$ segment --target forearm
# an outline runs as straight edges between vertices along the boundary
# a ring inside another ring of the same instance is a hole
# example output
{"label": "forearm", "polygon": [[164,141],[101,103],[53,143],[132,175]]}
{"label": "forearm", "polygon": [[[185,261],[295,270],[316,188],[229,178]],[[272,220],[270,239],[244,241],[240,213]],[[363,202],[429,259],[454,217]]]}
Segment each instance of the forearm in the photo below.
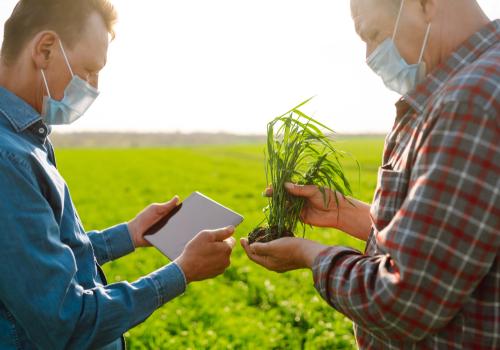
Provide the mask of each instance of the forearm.
{"label": "forearm", "polygon": [[127,224],[121,224],[102,231],[91,231],[87,233],[95,253],[98,263],[102,265],[109,261],[117,259],[134,251],[135,249]]}
{"label": "forearm", "polygon": [[297,255],[296,259],[300,262],[301,267],[306,268],[312,269],[314,264],[315,259],[319,256],[322,251],[328,249],[328,246],[312,241],[303,239],[305,240],[301,240],[300,244],[297,250]]}
{"label": "forearm", "polygon": [[[62,279],[70,275],[63,276],[62,272],[52,271],[52,278],[41,272],[30,281],[30,285],[37,290],[37,298],[33,299],[16,284],[0,290],[2,301],[20,323],[32,341],[42,348],[59,349],[65,348],[86,349],[105,345],[115,340],[131,328],[145,320],[160,306],[184,292],[185,284],[182,272],[175,264],[171,264],[132,283],[122,282],[86,289],[73,280],[64,285],[60,284]],[[18,283],[26,283],[20,279]]]}
{"label": "forearm", "polygon": [[354,237],[364,241],[368,239],[372,224],[370,217],[370,205],[366,203],[353,198],[346,198],[341,204],[339,208],[338,215],[334,215],[332,218],[332,222],[331,227],[336,228],[345,232]]}

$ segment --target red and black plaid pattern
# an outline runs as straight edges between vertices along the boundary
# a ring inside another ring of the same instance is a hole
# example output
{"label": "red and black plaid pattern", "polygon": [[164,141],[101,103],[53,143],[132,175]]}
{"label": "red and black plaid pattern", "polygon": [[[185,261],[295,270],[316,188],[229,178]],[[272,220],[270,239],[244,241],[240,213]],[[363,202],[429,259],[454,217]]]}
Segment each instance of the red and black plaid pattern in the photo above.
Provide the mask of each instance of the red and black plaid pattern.
{"label": "red and black plaid pattern", "polygon": [[397,103],[398,114],[392,132],[387,136],[382,166],[379,170],[377,187],[371,209],[372,229],[365,253],[343,247],[332,247],[322,252],[315,262],[313,270],[316,288],[330,305],[353,320],[358,344],[361,349],[500,349],[500,261],[498,255],[500,244],[500,20],[496,20],[474,35],[458,49],[415,90]]}

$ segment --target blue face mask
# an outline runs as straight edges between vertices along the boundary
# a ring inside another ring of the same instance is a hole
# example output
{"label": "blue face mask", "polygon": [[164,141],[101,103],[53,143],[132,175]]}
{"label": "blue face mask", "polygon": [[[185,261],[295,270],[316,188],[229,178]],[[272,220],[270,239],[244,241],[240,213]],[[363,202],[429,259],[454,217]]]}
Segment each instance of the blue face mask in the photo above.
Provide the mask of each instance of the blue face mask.
{"label": "blue face mask", "polygon": [[402,95],[404,95],[413,90],[417,84],[424,80],[426,75],[426,68],[425,64],[422,60],[427,43],[431,27],[429,22],[421,51],[418,63],[409,65],[400,54],[394,42],[400,19],[403,7],[404,0],[402,0],[394,31],[392,38],[388,38],[378,46],[372,54],[367,58],[367,64],[376,74],[380,76],[388,88]]}
{"label": "blue face mask", "polygon": [[63,99],[60,101],[54,100],[51,96],[46,78],[43,70],[41,71],[48,96],[44,97],[41,117],[47,125],[64,125],[71,124],[82,116],[88,109],[96,99],[99,94],[99,92],[87,82],[74,75],[61,42],[59,41],[60,46],[67,66],[73,78],[65,89]]}

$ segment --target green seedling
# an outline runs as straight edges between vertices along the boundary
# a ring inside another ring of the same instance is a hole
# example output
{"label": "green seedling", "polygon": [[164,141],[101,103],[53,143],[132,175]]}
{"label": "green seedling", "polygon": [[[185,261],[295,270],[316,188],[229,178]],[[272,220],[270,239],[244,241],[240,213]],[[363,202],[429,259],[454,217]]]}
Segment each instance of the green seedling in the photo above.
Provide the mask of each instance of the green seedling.
{"label": "green seedling", "polygon": [[266,217],[264,221],[249,234],[249,242],[267,242],[284,237],[290,237],[295,236],[298,224],[302,226],[302,236],[304,236],[306,227],[300,220],[300,216],[305,203],[303,198],[291,196],[285,189],[285,183],[290,182],[302,185],[317,185],[323,196],[325,208],[329,206],[331,197],[338,203],[338,196],[328,196],[327,188],[333,190],[344,196],[352,194],[351,187],[344,173],[340,160],[346,154],[335,148],[331,139],[333,130],[302,112],[299,109],[312,99],[308,99],[291,110],[271,121],[267,128],[267,140],[265,172],[268,186],[273,189],[268,199],[268,205],[264,210]]}

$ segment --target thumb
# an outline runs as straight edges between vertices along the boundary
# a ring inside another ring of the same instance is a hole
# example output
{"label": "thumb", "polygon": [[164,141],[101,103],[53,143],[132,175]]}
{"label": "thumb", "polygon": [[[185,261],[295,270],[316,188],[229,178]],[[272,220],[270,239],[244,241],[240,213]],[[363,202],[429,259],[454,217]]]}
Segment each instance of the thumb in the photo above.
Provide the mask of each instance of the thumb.
{"label": "thumb", "polygon": [[169,201],[165,203],[156,205],[157,213],[159,215],[163,215],[169,212],[175,208],[178,205],[179,201],[179,197],[176,195]]}
{"label": "thumb", "polygon": [[227,239],[232,236],[235,230],[234,226],[227,226],[229,227],[219,229],[217,230],[210,231],[214,240],[215,241],[217,241],[221,242]]}
{"label": "thumb", "polygon": [[306,197],[306,198],[314,196],[319,190],[316,185],[299,185],[287,182],[286,184],[285,182],[285,188],[289,194],[300,197]]}
{"label": "thumb", "polygon": [[159,204],[152,204],[140,213],[137,217],[138,220],[142,226],[152,226],[150,225],[160,222],[164,218],[178,206],[179,200],[179,196],[174,196],[171,200],[165,203]]}

